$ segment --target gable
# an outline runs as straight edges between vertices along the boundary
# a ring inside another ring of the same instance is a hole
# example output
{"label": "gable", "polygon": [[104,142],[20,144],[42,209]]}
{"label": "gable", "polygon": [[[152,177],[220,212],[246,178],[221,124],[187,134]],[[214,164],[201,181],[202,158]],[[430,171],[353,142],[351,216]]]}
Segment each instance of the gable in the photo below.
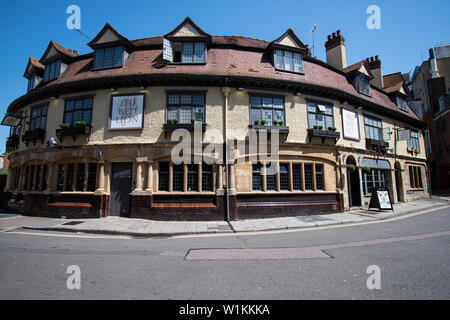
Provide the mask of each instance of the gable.
{"label": "gable", "polygon": [[110,23],[106,23],[105,25],[99,33],[95,36],[93,40],[88,43],[88,46],[95,50],[98,47],[104,47],[108,44],[116,43],[115,44],[119,43],[123,45],[128,48],[132,47],[131,43],[126,38],[121,35],[113,28],[108,24]]}
{"label": "gable", "polygon": [[359,68],[358,72],[359,72],[363,74],[364,74],[369,77],[373,77],[372,76],[368,71],[364,64]]}
{"label": "gable", "polygon": [[280,49],[287,48],[296,49],[293,51],[298,51],[304,53],[308,51],[307,47],[303,44],[291,29],[289,29],[278,38],[274,40],[267,46],[267,50],[276,49],[276,48]]}
{"label": "gable", "polygon": [[96,42],[97,43],[105,43],[112,42],[120,40],[121,39],[109,29],[108,30],[107,29]]}
{"label": "gable", "polygon": [[187,23],[184,25],[177,31],[173,34],[171,35],[174,37],[198,37],[203,36],[189,23]]}
{"label": "gable", "polygon": [[274,42],[277,44],[291,47],[300,48],[300,47],[295,41],[291,35],[286,35],[284,38],[277,42]]}
{"label": "gable", "polygon": [[201,29],[188,17],[182,22],[176,28],[164,36],[165,38],[170,40],[175,38],[179,39],[184,38],[202,38],[209,42],[211,37],[210,35],[206,33]]}

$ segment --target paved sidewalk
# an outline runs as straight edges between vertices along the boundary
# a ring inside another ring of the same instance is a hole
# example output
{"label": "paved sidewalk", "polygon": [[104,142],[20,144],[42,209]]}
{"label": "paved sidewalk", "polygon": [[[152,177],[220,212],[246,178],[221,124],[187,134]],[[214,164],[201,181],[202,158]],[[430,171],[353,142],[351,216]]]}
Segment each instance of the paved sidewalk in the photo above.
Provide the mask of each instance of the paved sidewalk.
{"label": "paved sidewalk", "polygon": [[166,237],[191,234],[238,233],[300,228],[341,224],[347,224],[386,219],[406,214],[410,214],[425,209],[444,207],[450,205],[450,197],[443,196],[433,197],[431,199],[395,204],[394,211],[383,211],[358,209],[342,213],[308,216],[244,220],[227,222],[223,221],[199,221],[195,222],[185,221],[153,221],[153,220],[112,217],[97,219],[46,219],[40,223],[24,226],[25,229],[94,233],[125,235],[139,237]]}

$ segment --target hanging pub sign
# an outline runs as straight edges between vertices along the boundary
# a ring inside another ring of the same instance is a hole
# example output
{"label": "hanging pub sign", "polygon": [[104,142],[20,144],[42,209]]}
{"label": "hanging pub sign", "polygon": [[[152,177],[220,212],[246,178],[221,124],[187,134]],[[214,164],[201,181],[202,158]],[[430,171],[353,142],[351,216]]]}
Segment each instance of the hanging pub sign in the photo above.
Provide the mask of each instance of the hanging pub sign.
{"label": "hanging pub sign", "polygon": [[371,197],[368,210],[369,209],[373,208],[377,208],[379,211],[384,210],[390,210],[394,211],[391,200],[389,192],[390,191],[386,188],[374,188],[372,191]]}
{"label": "hanging pub sign", "polygon": [[409,141],[411,138],[410,130],[399,130],[398,133],[398,141]]}
{"label": "hanging pub sign", "polygon": [[357,112],[351,111],[346,109],[342,109],[343,130],[343,134],[344,138],[356,140],[360,141],[359,127],[358,116]]}
{"label": "hanging pub sign", "polygon": [[144,110],[145,98],[144,94],[126,94],[122,95],[112,95],[111,98],[110,114],[109,123],[109,130],[125,130],[142,129],[144,120]]}

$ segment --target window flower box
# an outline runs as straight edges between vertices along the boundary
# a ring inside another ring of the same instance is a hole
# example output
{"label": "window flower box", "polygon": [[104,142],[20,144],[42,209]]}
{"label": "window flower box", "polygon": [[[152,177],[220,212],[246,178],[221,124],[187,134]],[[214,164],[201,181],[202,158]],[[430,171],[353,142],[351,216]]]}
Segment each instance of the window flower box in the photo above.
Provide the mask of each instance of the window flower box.
{"label": "window flower box", "polygon": [[366,139],[366,146],[368,150],[372,150],[380,154],[381,155],[383,155],[388,151],[389,147],[389,143],[385,141],[372,139]]}
{"label": "window flower box", "polygon": [[415,154],[419,154],[420,153],[420,149],[411,147],[409,147],[408,146],[407,151],[414,154],[415,152]]}
{"label": "window flower box", "polygon": [[17,135],[13,135],[9,137],[8,137],[6,141],[6,151],[9,152],[16,149],[18,147],[19,143],[19,136]]}
{"label": "window flower box", "polygon": [[[164,132],[169,132],[174,131],[177,129],[184,129],[190,131],[194,131],[195,124],[198,124],[195,121],[191,123],[173,123],[175,122],[166,123],[164,124],[163,129]],[[202,131],[203,133],[206,129],[206,124],[204,123],[200,123],[201,125]]]}
{"label": "window flower box", "polygon": [[33,130],[26,131],[22,137],[22,141],[26,144],[26,147],[31,140],[35,146],[36,142],[36,141],[40,140],[42,144],[44,142],[45,136],[45,131],[40,128],[37,128]]}
{"label": "window flower box", "polygon": [[91,130],[91,126],[89,125],[82,125],[78,126],[70,127],[65,127],[58,129],[56,129],[56,135],[61,142],[62,138],[66,136],[70,136],[74,139],[72,140],[75,141],[77,136],[80,135],[85,135],[89,136]]}
{"label": "window flower box", "polygon": [[324,130],[320,129],[310,128],[309,130],[308,128],[309,140],[310,144],[312,140],[312,138],[317,137],[322,138],[322,143],[326,142],[325,141],[325,139],[334,139],[335,144],[340,137],[340,133],[332,130]]}

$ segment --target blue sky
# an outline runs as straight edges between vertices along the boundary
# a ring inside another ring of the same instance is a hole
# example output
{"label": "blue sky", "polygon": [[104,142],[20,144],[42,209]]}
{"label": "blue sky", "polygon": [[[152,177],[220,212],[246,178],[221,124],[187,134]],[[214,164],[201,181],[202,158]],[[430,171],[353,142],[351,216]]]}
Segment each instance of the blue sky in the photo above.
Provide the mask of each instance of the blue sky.
{"label": "blue sky", "polygon": [[[295,0],[186,0],[182,1],[140,0],[90,0],[86,1],[44,0],[37,5],[35,1],[5,1],[0,12],[0,33],[2,40],[0,55],[4,75],[1,79],[0,106],[3,116],[10,102],[26,92],[26,79],[22,78],[29,56],[41,58],[50,40],[69,48],[78,50],[81,54],[90,52],[86,39],[81,40],[77,32],[66,28],[67,13],[66,8],[73,3],[81,8],[81,30],[92,39],[108,21],[119,33],[130,39],[167,34],[188,15],[206,32],[213,35],[240,35],[270,41],[280,36],[288,28],[292,28],[299,38],[306,44],[312,45],[311,28],[314,24],[319,24],[315,34],[316,57],[325,61],[324,43],[328,35],[340,28],[346,40],[347,64],[351,64],[367,57],[378,55],[382,62],[383,73],[407,72],[428,57],[428,49],[443,41],[450,41],[450,0],[421,0],[399,1],[361,0],[330,1],[320,0],[309,1]],[[365,11],[369,5],[378,5],[381,10],[381,29],[369,30],[365,24],[369,16]],[[0,154],[5,151],[5,140],[9,134],[9,127],[0,126]]]}

